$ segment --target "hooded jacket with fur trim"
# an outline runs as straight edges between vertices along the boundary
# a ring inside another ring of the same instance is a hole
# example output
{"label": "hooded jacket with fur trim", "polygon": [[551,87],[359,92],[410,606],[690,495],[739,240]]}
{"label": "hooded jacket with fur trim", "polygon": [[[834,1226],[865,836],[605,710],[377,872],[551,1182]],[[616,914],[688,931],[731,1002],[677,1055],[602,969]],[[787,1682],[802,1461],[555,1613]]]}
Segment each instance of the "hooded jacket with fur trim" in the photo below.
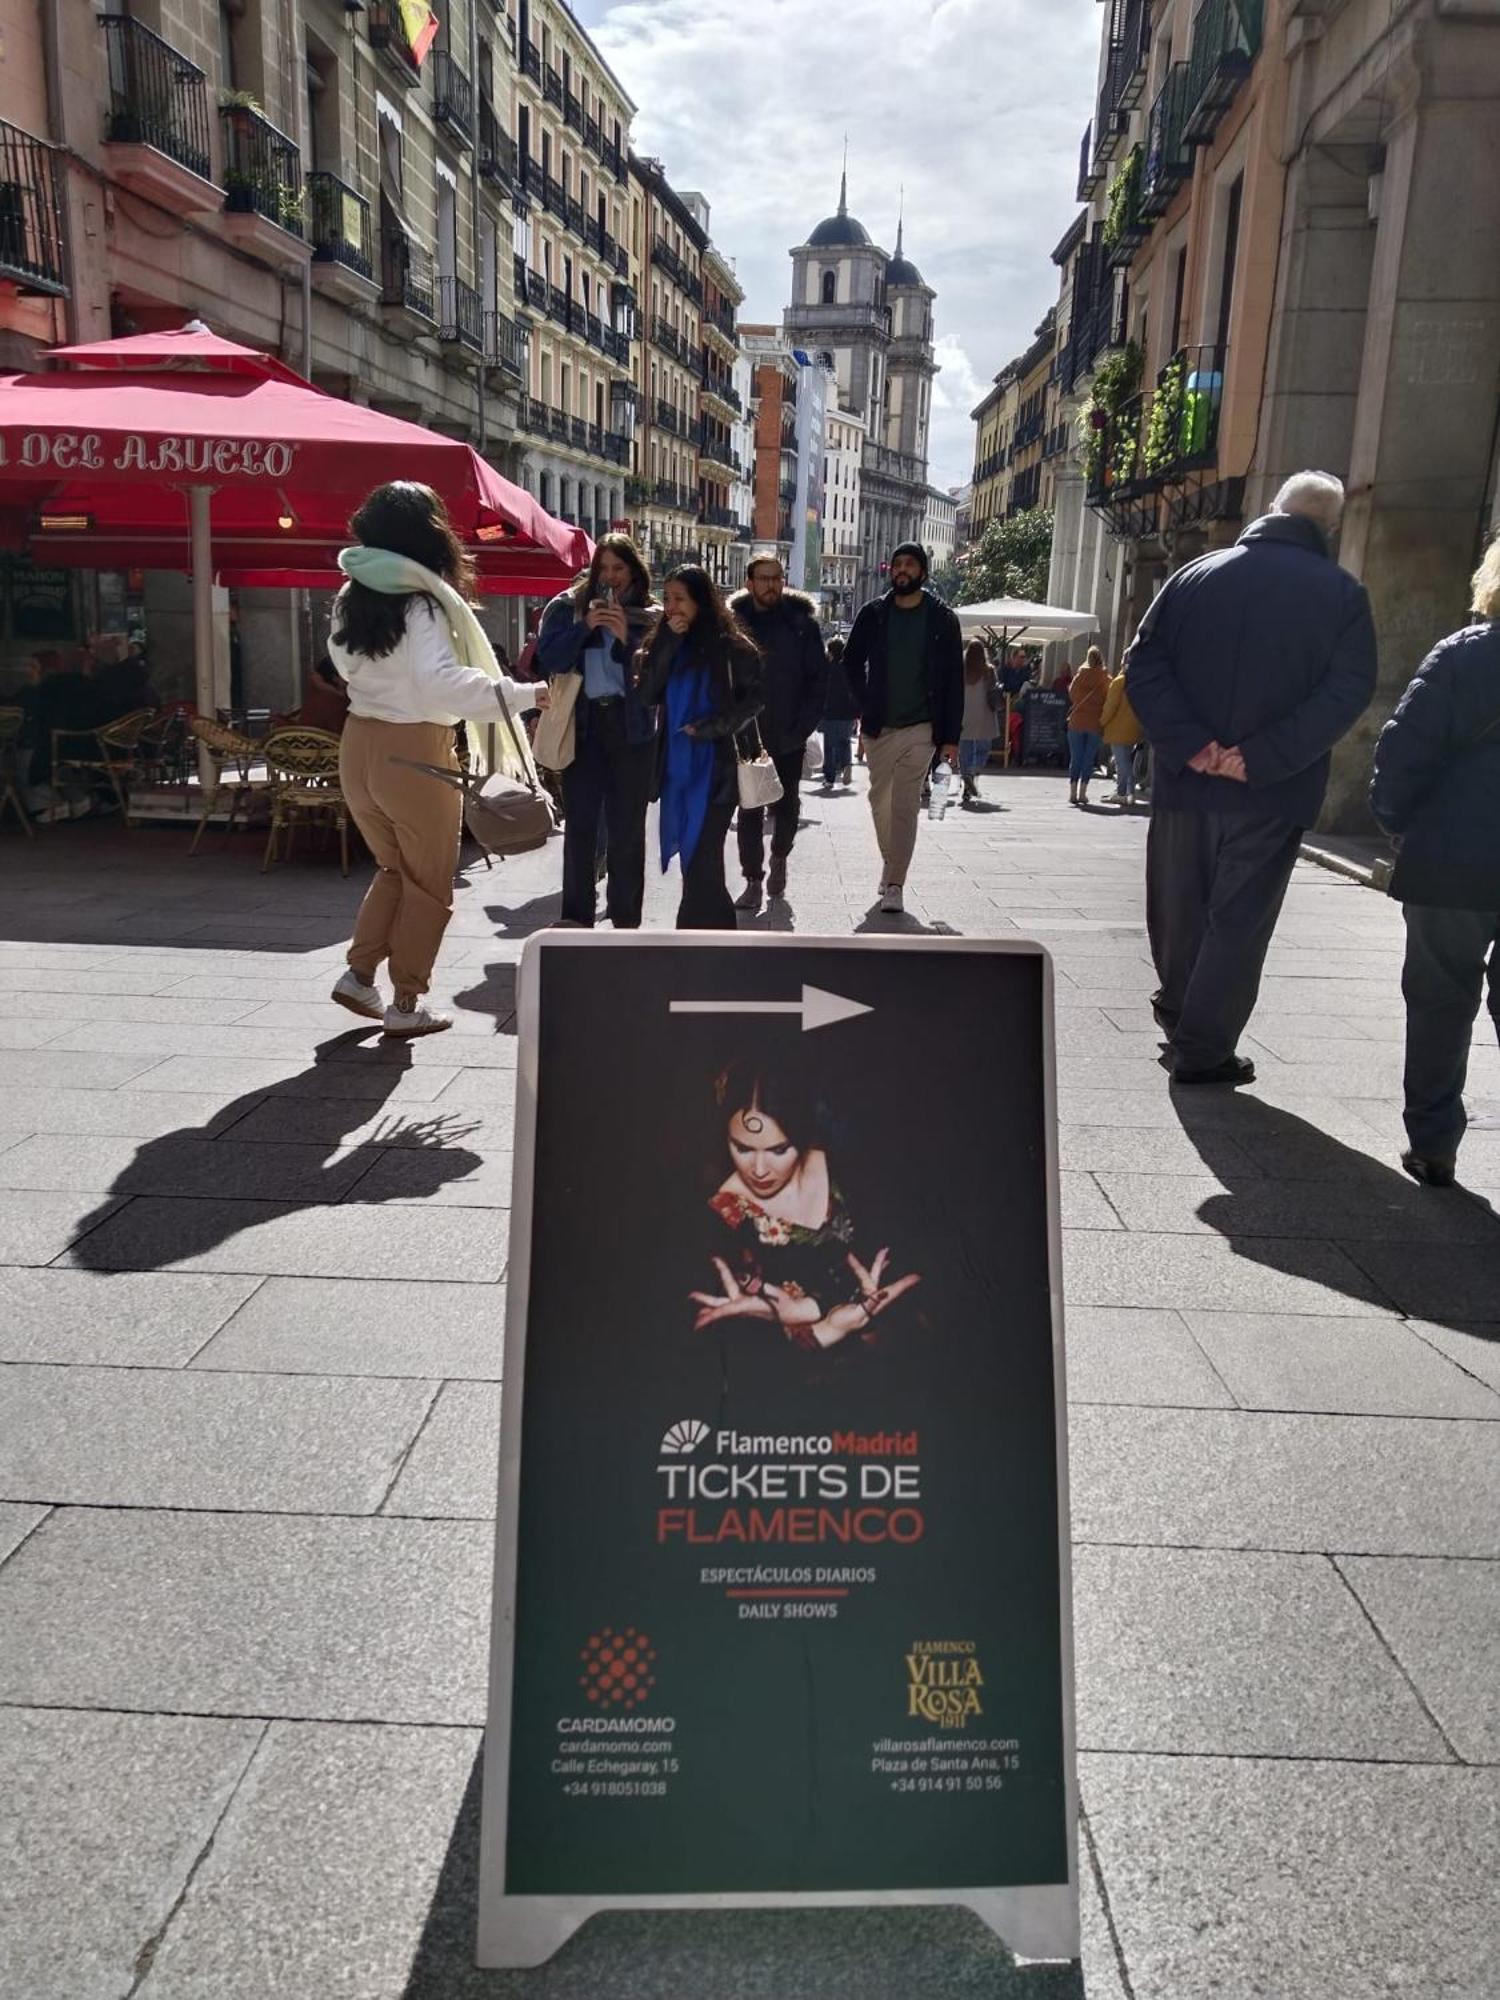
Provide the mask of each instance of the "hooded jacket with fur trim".
{"label": "hooded jacket with fur trim", "polygon": [[760,717],[760,731],[767,750],[775,757],[800,753],[822,717],[828,670],[822,633],[812,599],[799,592],[786,589],[774,610],[760,611],[747,589],[733,594],[728,607],[763,652],[764,707]]}

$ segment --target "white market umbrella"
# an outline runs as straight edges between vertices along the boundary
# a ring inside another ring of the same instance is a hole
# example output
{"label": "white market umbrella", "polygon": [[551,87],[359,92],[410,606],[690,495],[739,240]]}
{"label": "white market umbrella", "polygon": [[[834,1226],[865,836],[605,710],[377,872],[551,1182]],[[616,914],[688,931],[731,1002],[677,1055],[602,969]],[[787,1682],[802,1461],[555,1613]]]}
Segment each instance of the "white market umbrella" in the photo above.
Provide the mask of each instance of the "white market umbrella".
{"label": "white market umbrella", "polygon": [[1076,638],[1097,630],[1098,620],[1092,614],[1018,599],[1004,598],[953,607],[966,636],[994,629],[1010,645],[1043,645],[1053,641]]}

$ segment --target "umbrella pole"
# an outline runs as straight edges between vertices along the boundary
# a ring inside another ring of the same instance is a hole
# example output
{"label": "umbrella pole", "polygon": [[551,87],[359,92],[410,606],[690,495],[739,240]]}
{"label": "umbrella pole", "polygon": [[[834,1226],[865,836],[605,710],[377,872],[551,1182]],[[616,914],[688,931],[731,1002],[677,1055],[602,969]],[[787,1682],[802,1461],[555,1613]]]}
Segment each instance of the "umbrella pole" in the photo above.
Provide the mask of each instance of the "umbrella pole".
{"label": "umbrella pole", "polygon": [[[191,540],[193,633],[195,680],[195,706],[199,715],[212,721],[216,712],[212,589],[213,583],[211,528],[211,486],[192,484],[188,489]],[[206,746],[199,742],[199,783],[207,790],[215,784],[215,766]]]}

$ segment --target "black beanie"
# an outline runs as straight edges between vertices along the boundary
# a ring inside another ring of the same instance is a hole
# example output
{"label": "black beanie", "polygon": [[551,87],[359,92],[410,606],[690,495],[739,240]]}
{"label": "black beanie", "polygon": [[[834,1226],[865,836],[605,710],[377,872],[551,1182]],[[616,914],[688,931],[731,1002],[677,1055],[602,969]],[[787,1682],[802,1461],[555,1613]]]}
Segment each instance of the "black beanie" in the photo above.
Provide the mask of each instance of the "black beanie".
{"label": "black beanie", "polygon": [[905,555],[913,557],[918,561],[921,567],[923,578],[927,577],[930,567],[927,553],[920,543],[913,541],[908,541],[900,544],[892,551],[889,561],[892,566],[898,557]]}

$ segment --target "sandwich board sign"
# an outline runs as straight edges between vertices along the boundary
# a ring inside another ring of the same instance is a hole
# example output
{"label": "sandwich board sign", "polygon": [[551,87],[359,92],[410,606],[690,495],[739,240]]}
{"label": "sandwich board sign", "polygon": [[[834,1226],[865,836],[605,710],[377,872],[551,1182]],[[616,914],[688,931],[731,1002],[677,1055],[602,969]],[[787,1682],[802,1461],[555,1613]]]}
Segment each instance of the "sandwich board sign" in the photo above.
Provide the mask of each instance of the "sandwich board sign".
{"label": "sandwich board sign", "polygon": [[539,1965],[593,1912],[618,1908],[957,1904],[971,1907],[1026,1960],[1078,1956],[1072,1666],[1050,960],[1027,941],[559,934],[531,939],[521,963],[517,1123],[481,1860],[479,1964]]}

